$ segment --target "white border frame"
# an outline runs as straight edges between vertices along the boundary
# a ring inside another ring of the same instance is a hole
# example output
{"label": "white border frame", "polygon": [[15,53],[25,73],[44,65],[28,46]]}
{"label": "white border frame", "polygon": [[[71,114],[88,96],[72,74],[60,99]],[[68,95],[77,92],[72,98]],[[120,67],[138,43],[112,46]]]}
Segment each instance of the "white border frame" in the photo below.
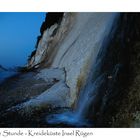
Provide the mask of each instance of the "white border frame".
{"label": "white border frame", "polygon": [[69,12],[107,12],[128,12],[126,11],[135,12],[139,12],[140,10],[140,1],[138,0],[0,0],[0,12],[8,12],[6,11],[14,12],[47,12],[58,12],[62,11]]}

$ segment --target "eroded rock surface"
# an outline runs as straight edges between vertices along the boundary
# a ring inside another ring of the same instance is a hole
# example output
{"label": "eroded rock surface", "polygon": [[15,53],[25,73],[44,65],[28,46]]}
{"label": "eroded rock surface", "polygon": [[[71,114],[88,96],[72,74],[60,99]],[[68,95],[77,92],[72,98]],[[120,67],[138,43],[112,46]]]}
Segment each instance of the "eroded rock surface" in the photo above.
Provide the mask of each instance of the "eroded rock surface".
{"label": "eroded rock surface", "polygon": [[[104,38],[106,38],[110,32],[113,23],[116,16],[116,13],[65,13],[59,26],[55,24],[53,25],[44,32],[42,39],[41,39],[37,48],[36,53],[31,59],[31,61],[29,61],[29,67],[40,66],[46,66],[50,68],[64,68],[66,72],[66,83],[70,88],[70,101],[72,106],[76,100],[77,100],[79,92],[84,85],[89,74],[91,68],[97,56],[99,51],[103,44]],[[55,35],[52,36],[53,32],[56,28],[58,28],[56,31]]]}

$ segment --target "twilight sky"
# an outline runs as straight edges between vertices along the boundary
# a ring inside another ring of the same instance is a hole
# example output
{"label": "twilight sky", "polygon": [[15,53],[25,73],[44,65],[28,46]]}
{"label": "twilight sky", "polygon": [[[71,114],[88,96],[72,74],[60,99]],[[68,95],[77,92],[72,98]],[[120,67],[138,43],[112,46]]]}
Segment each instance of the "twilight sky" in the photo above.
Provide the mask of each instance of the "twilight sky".
{"label": "twilight sky", "polygon": [[40,34],[40,27],[45,18],[45,13],[36,13],[38,12],[32,13],[4,13],[0,12],[0,65],[3,65],[4,67],[21,66],[25,64],[26,64],[27,60],[28,57],[33,50],[35,45],[37,36]]}

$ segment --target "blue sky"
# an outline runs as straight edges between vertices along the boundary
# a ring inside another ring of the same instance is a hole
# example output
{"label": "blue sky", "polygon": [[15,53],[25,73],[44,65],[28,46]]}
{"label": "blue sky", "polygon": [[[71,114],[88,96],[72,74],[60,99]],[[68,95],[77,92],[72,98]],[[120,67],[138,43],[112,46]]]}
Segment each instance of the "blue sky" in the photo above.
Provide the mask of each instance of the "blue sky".
{"label": "blue sky", "polygon": [[35,45],[37,36],[40,35],[40,27],[42,23],[45,19],[45,13],[37,13],[39,12],[31,13],[4,13],[0,12],[0,64],[6,67],[21,66],[26,64],[27,60],[28,57],[33,50]]}

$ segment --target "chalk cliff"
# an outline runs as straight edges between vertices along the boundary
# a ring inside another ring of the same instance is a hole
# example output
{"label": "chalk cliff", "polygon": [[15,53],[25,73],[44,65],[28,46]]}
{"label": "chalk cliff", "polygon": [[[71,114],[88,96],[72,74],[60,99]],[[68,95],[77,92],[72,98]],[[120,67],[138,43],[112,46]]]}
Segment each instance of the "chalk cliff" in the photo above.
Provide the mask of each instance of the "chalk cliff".
{"label": "chalk cliff", "polygon": [[[30,127],[69,126],[96,127],[140,127],[139,106],[140,101],[139,94],[139,86],[140,81],[139,75],[140,71],[139,64],[139,56],[140,52],[139,47],[140,25],[139,18],[139,14],[119,13],[47,13],[46,18],[41,27],[40,30],[41,35],[37,39],[35,49],[30,56],[26,67],[17,75],[8,79],[0,85],[0,99],[2,98],[0,105],[1,114],[0,121],[0,125],[6,127],[10,126],[21,127],[23,126]],[[90,120],[90,125],[87,121]],[[52,117],[48,115],[53,114]],[[53,124],[49,124],[50,121]]]}
{"label": "chalk cliff", "polygon": [[44,31],[41,39],[38,44],[35,55],[33,56],[29,62],[28,66],[29,68],[34,67],[45,67],[47,71],[47,67],[62,69],[63,68],[65,69],[66,77],[66,83],[70,89],[70,107],[75,102],[78,97],[78,94],[85,83],[90,70],[92,65],[94,62],[101,47],[103,43],[103,39],[108,36],[112,27],[112,25],[117,14],[113,13],[64,13],[63,17],[60,23],[56,23],[51,26]]}

